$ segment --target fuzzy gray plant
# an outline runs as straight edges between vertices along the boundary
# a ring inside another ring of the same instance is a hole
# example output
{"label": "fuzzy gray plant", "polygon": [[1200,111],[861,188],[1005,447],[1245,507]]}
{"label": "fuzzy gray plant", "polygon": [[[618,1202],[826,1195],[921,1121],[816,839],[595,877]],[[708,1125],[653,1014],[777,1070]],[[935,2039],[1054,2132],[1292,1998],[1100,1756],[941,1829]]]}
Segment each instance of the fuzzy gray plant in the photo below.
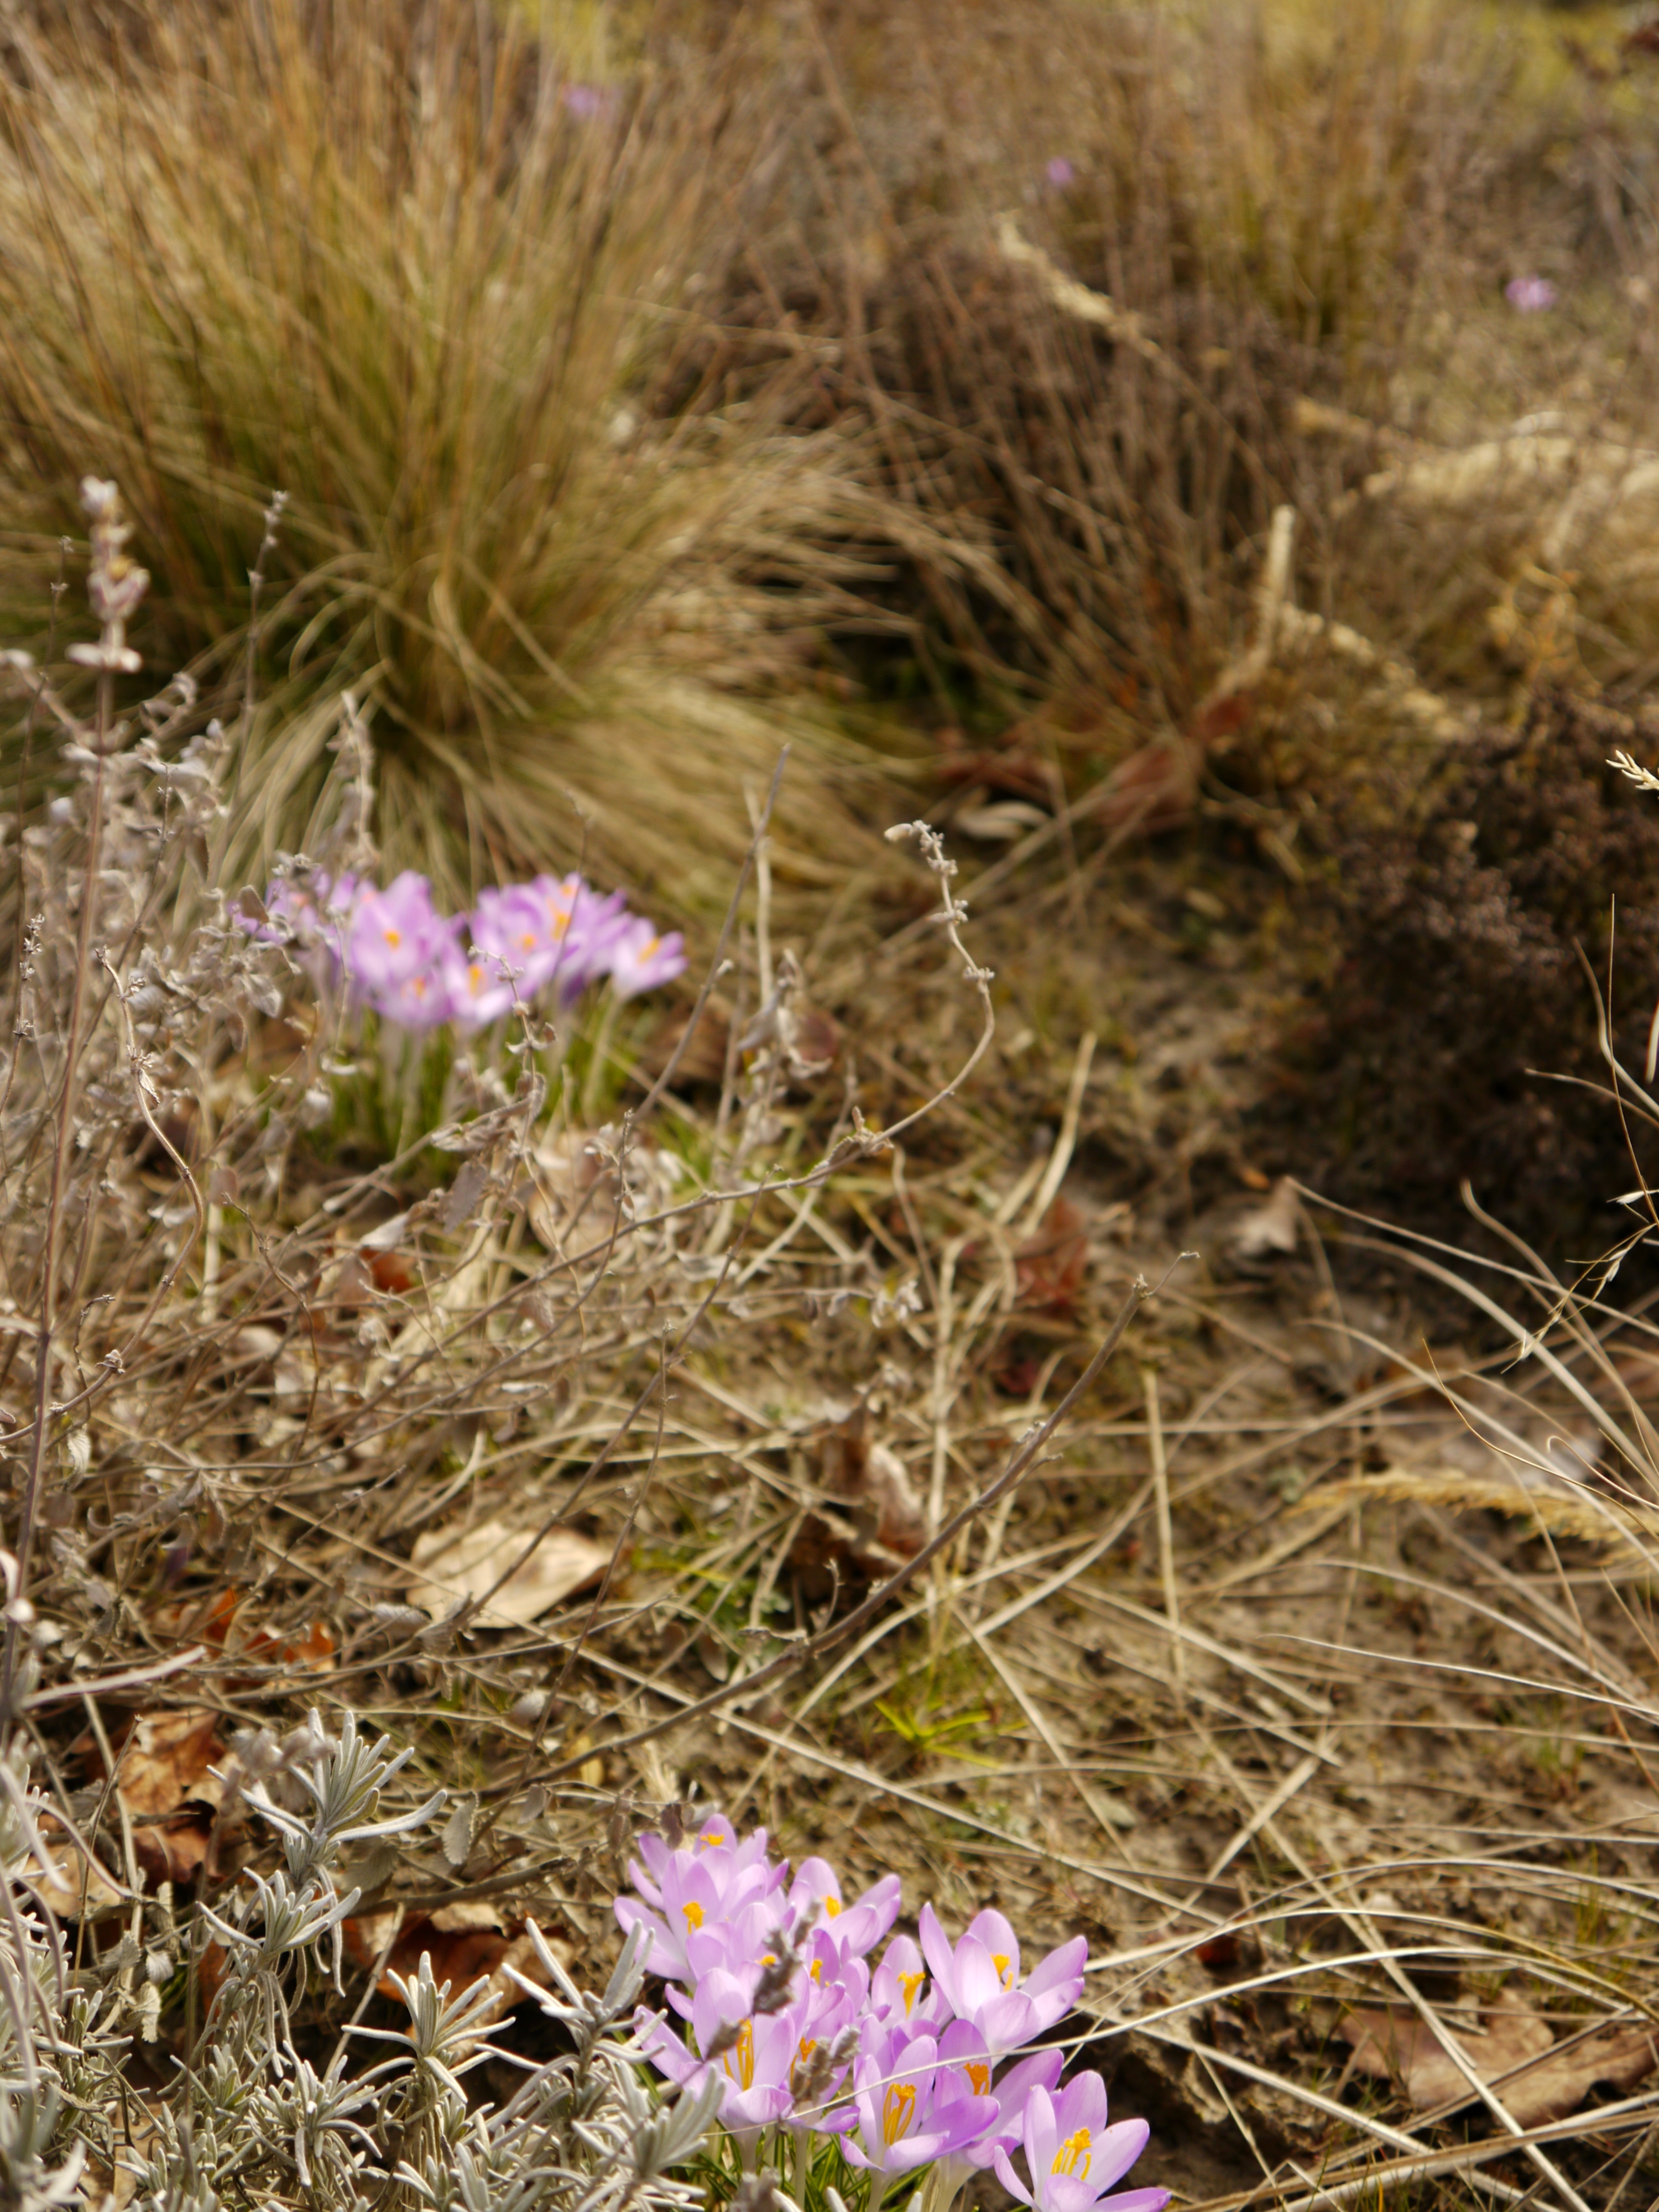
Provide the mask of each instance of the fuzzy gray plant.
{"label": "fuzzy gray plant", "polygon": [[[542,2064],[517,2060],[489,2039],[499,1995],[486,1978],[457,1992],[435,1979],[427,1955],[402,1988],[407,2027],[349,2030],[321,2067],[295,2047],[293,2002],[305,1989],[339,1983],[342,1925],[359,1899],[334,1879],[343,1848],[383,1843],[432,1819],[442,1794],[408,1814],[382,1815],[382,1791],[409,1756],[364,1741],[349,1717],[336,1737],[312,1714],[243,1793],[249,1806],[277,1832],[284,1863],[267,1877],[250,1872],[222,1910],[199,1906],[187,1939],[143,1942],[136,1931],[93,1972],[73,1972],[45,1893],[74,1857],[15,1744],[0,1774],[0,1846],[6,1904],[0,1914],[0,2208],[21,2212],[110,2198],[143,2212],[218,2212],[218,2208],[306,2208],[313,2212],[681,2212],[699,2193],[673,2174],[696,2154],[720,2102],[717,2081],[665,2104],[644,2083],[628,2028],[643,1984],[642,1940],[631,1936],[602,1997],[580,1992],[533,1928],[532,1939],[551,1990],[519,1978],[562,2031],[566,2053]],[[210,1943],[222,1948],[225,1966],[202,2030],[163,2093],[146,2090],[131,2066],[134,2027],[144,2040],[161,1987],[179,1969],[198,1975]],[[471,2095],[465,2078],[491,2057],[524,2068],[524,2081],[500,2107]],[[362,2063],[372,2042],[391,2046],[384,2059]]]}

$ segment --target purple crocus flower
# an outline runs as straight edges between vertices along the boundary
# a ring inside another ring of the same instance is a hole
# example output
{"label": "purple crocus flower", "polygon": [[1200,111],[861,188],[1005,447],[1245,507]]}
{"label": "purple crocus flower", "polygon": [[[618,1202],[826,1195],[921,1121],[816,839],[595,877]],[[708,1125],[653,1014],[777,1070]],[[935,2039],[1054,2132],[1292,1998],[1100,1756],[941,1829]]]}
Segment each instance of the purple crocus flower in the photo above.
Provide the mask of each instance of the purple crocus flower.
{"label": "purple crocus flower", "polygon": [[908,2023],[913,2027],[928,2026],[936,2032],[951,2015],[936,1991],[927,1990],[927,1969],[921,1952],[914,1940],[902,1935],[893,1937],[871,1978],[871,2005],[873,2016],[884,2026]]}
{"label": "purple crocus flower", "polygon": [[1072,2008],[1081,1991],[1087,1944],[1080,1936],[1058,1948],[1039,1962],[1022,1984],[1018,1942],[1010,1923],[1001,1913],[988,1910],[978,1915],[953,1949],[930,1905],[923,1905],[919,1924],[922,1950],[940,1993],[957,2017],[973,2021],[993,2052],[1004,2053],[1027,2043]]}
{"label": "purple crocus flower", "polygon": [[405,870],[384,892],[367,888],[356,898],[344,934],[344,963],[356,992],[379,1013],[406,1028],[426,1028],[449,1018],[459,919],[441,917],[433,905],[430,884],[424,877]]}
{"label": "purple crocus flower", "polygon": [[356,878],[345,872],[337,879],[319,869],[303,879],[280,878],[270,882],[264,898],[266,921],[242,914],[236,917],[248,933],[261,942],[288,945],[308,951],[321,947],[330,955],[332,969],[337,973],[343,959],[343,934],[360,892]]}
{"label": "purple crocus flower", "polygon": [[948,2203],[975,2170],[989,2168],[999,2148],[1010,2154],[1022,2142],[1025,2107],[1031,2092],[1037,2087],[1052,2094],[1059,2081],[1065,2055],[1058,2047],[1042,2050],[1006,2069],[1000,2079],[993,2079],[994,2061],[970,2021],[952,2021],[939,2038],[941,2059],[957,2064],[970,2091],[979,2096],[988,2092],[998,2108],[998,2118],[953,2159],[942,2162],[941,2201]]}
{"label": "purple crocus flower", "polygon": [[[738,1845],[726,1824],[707,1825],[692,1847],[672,1850],[658,1837],[641,1837],[639,1848],[650,1872],[631,1863],[629,1874],[643,1903],[626,1896],[616,1899],[616,1916],[625,1932],[635,1924],[644,1925],[653,1938],[646,1970],[696,1986],[701,1972],[713,1967],[734,1968],[733,1945],[725,1930],[750,1908],[762,1905],[780,1887],[785,1872],[766,1858],[763,1830]],[[707,1930],[707,1948],[693,1943]],[[781,1912],[775,1907],[769,1923],[775,1926]],[[703,1842],[704,1833],[719,1840]]]}
{"label": "purple crocus flower", "polygon": [[1505,287],[1505,297],[1512,307],[1522,313],[1537,313],[1547,311],[1556,304],[1559,296],[1556,286],[1548,279],[1534,275],[1515,277]]}
{"label": "purple crocus flower", "polygon": [[611,941],[605,959],[614,991],[619,1000],[626,1000],[672,980],[684,971],[687,963],[681,933],[659,934],[649,921],[635,917]]}
{"label": "purple crocus flower", "polygon": [[[717,1968],[706,1974],[698,1985],[690,2015],[696,2052],[679,2041],[660,2015],[641,2014],[635,2022],[641,2046],[663,2073],[697,2092],[712,2067],[722,2079],[721,2119],[736,2134],[753,2133],[783,2118],[793,2105],[791,2078],[802,2037],[795,2007],[767,2015],[753,2014],[753,1980]],[[723,2045],[713,2060],[702,2055]]]}
{"label": "purple crocus flower", "polygon": [[541,905],[543,930],[552,957],[545,980],[556,979],[567,1003],[609,969],[612,947],[635,923],[621,893],[602,896],[594,892],[578,874],[572,873],[562,878],[539,875],[526,889]]}
{"label": "purple crocus flower", "polygon": [[1170,2192],[1156,2187],[1107,2194],[1140,2155],[1149,2134],[1146,2122],[1138,2119],[1108,2126],[1108,2100],[1101,2075],[1091,2071],[1079,2075],[1054,2097],[1041,2086],[1030,2088],[1024,2105],[1022,2140],[1030,2179],[1029,2187],[1020,2180],[1006,2150],[998,2147],[992,2160],[1000,2179],[1014,2197],[1036,2212],[1162,2212]]}
{"label": "purple crocus flower", "polygon": [[[939,2045],[930,2033],[913,2034],[900,2027],[876,2036],[854,2063],[853,2102],[826,2116],[825,2130],[842,2135],[843,2152],[851,2163],[872,2171],[874,2182],[957,2154],[996,2120],[998,2109],[993,2098],[972,2094],[957,2067],[940,2063]],[[872,2203],[878,2198],[878,2188],[872,2185]]]}
{"label": "purple crocus flower", "polygon": [[1075,167],[1068,158],[1063,155],[1058,155],[1050,159],[1046,168],[1046,179],[1051,189],[1063,190],[1073,183],[1076,174]]}
{"label": "purple crocus flower", "polygon": [[825,1929],[832,1932],[842,1952],[862,1959],[887,1932],[897,1914],[902,1892],[901,1878],[896,1874],[882,1878],[848,1907],[842,1901],[838,1878],[826,1861],[814,1856],[803,1862],[796,1872],[787,1894],[787,1927],[792,1934],[811,1926],[821,1911]]}
{"label": "purple crocus flower", "polygon": [[515,983],[521,1000],[532,999],[551,979],[560,963],[562,942],[551,928],[546,901],[533,884],[483,890],[470,921],[472,946],[499,980]]}

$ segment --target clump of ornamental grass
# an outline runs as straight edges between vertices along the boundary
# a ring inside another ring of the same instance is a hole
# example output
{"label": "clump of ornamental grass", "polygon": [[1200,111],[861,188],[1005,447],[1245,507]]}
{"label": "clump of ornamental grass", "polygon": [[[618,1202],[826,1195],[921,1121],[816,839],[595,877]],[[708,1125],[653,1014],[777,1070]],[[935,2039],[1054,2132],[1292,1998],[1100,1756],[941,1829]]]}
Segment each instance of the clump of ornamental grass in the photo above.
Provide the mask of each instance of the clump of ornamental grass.
{"label": "clump of ornamental grass", "polygon": [[602,91],[568,73],[555,11],[483,11],[447,0],[317,10],[291,0],[255,15],[190,1],[131,36],[29,35],[0,88],[0,477],[9,515],[0,587],[12,635],[34,635],[88,454],[125,486],[155,577],[143,621],[147,650],[234,703],[245,660],[247,557],[274,490],[288,499],[258,614],[263,689],[232,790],[231,846],[244,877],[262,880],[273,848],[295,846],[322,780],[332,692],[356,685],[380,752],[380,833],[392,864],[426,866],[461,893],[511,870],[585,858],[695,908],[747,840],[743,781],[768,772],[783,721],[803,738],[801,841],[811,854],[859,837],[836,793],[860,756],[808,707],[769,707],[764,696],[854,596],[869,512],[845,446],[782,435],[779,405],[797,372],[787,365],[729,405],[717,362],[686,390],[678,367],[740,237],[734,226],[768,128],[763,103],[692,59]]}
{"label": "clump of ornamental grass", "polygon": [[[964,8],[908,0],[872,42],[849,10],[799,64],[820,97],[802,107],[802,130],[831,140],[840,159],[803,163],[766,247],[766,279],[738,309],[763,331],[780,302],[834,346],[839,376],[811,387],[805,422],[872,417],[881,483],[921,514],[991,531],[995,562],[943,567],[920,544],[900,568],[925,628],[932,681],[947,696],[973,686],[1060,687],[1097,728],[1126,708],[1156,719],[1191,710],[1232,649],[1273,507],[1288,500],[1307,516],[1325,586],[1363,605],[1371,587],[1364,532],[1337,527],[1339,503],[1376,460],[1365,422],[1390,424],[1467,301],[1509,197],[1513,145],[1528,128],[1503,112],[1510,67],[1504,41],[1456,12],[1367,7],[1334,20],[1219,1],[1190,9]],[[872,679],[903,686],[915,672],[876,659]]]}

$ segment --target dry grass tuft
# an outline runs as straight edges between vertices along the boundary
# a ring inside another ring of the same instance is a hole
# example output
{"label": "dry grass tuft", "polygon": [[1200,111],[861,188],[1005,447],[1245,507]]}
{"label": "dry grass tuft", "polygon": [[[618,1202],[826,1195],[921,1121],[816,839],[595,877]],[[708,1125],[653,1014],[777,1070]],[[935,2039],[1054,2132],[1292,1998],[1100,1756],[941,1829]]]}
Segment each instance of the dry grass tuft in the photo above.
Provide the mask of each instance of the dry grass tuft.
{"label": "dry grass tuft", "polygon": [[8,426],[0,465],[10,532],[1,580],[14,633],[38,633],[77,472],[90,462],[125,483],[157,577],[149,641],[160,659],[235,684],[261,516],[274,488],[289,495],[260,623],[275,678],[240,778],[241,849],[294,838],[319,781],[321,720],[295,712],[308,686],[351,684],[371,697],[383,766],[383,836],[400,859],[448,850],[448,868],[485,877],[599,842],[605,864],[692,906],[711,886],[689,850],[727,870],[746,839],[743,779],[768,771],[783,728],[823,761],[815,805],[799,817],[810,843],[857,843],[836,775],[858,751],[804,701],[767,714],[758,699],[799,667],[820,625],[858,605],[872,512],[848,445],[783,435],[779,415],[788,367],[731,405],[717,376],[678,389],[702,300],[719,289],[768,125],[754,89],[687,59],[611,89],[580,84],[514,19],[443,4],[223,10],[191,1],[109,51],[42,34],[21,41],[0,152],[0,402]]}

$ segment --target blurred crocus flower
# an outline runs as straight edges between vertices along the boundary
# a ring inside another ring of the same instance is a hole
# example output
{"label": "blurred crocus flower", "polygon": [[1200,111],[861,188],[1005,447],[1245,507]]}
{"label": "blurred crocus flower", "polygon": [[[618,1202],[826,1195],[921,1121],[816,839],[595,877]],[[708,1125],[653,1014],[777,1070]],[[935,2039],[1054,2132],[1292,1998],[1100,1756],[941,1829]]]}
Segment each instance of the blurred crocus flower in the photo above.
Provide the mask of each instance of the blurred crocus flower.
{"label": "blurred crocus flower", "polygon": [[1515,277],[1505,287],[1505,297],[1512,307],[1522,313],[1537,313],[1548,310],[1555,305],[1559,296],[1556,286],[1548,279],[1534,275]]}
{"label": "blurred crocus flower", "polygon": [[1108,2126],[1108,2100],[1100,2075],[1091,2072],[1079,2075],[1054,2097],[1040,2086],[1031,2088],[1024,2106],[1022,2141],[1030,2178],[1029,2186],[1020,2179],[1006,2150],[998,2148],[993,2161],[1000,2180],[1018,2200],[1038,2212],[1163,2212],[1170,2193],[1156,2187],[1107,2194],[1139,2157],[1147,2141],[1148,2129],[1145,2120],[1131,2120]]}
{"label": "blurred crocus flower", "polygon": [[434,906],[430,885],[426,878],[405,870],[386,890],[364,890],[356,902],[344,934],[344,962],[354,988],[377,1012],[402,1026],[418,1029],[433,1026],[450,1018],[453,963],[457,957],[458,919],[441,916]]}
{"label": "blurred crocus flower", "polygon": [[1076,171],[1073,163],[1065,155],[1056,155],[1048,161],[1046,169],[1046,179],[1050,188],[1059,191],[1067,188],[1075,181]]}
{"label": "blurred crocus flower", "polygon": [[579,119],[590,119],[604,112],[608,104],[607,94],[601,88],[581,82],[571,82],[562,88],[561,97],[568,112]]}
{"label": "blurred crocus flower", "polygon": [[993,1910],[980,1913],[952,1948],[931,1905],[923,1905],[919,1923],[922,1951],[939,1990],[957,2017],[973,2021],[994,2052],[1006,2052],[1028,2042],[1071,2009],[1081,1993],[1087,1941],[1079,1936],[1045,1956],[1022,1984],[1018,1942],[1006,1917]]}
{"label": "blurred crocus flower", "polygon": [[683,937],[678,933],[660,936],[647,921],[635,919],[610,943],[606,964],[617,999],[626,1000],[676,978],[686,966]]}
{"label": "blurred crocus flower", "polygon": [[424,1030],[447,1020],[469,1029],[501,1020],[556,984],[566,1003],[608,975],[621,1001],[673,979],[687,964],[681,936],[663,934],[629,909],[622,893],[598,894],[577,874],[483,890],[471,916],[441,916],[425,878],[405,871],[385,891],[345,874],[334,880],[319,870],[305,878],[281,878],[269,887],[263,913],[242,913],[237,919],[252,937],[297,949],[320,988],[344,975],[356,1000],[400,1026]]}

